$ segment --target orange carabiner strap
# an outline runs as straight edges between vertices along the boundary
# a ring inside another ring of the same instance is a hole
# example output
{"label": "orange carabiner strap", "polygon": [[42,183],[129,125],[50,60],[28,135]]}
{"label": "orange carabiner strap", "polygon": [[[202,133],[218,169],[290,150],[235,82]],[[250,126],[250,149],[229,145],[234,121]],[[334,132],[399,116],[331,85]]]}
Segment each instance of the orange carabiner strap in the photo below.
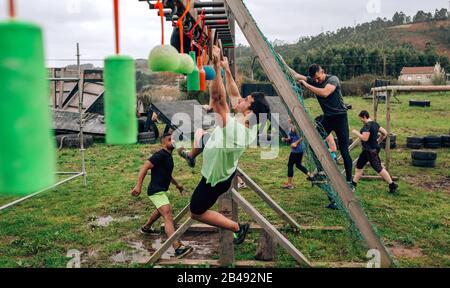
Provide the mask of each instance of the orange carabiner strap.
{"label": "orange carabiner strap", "polygon": [[161,18],[161,45],[164,46],[164,16],[163,5],[160,0],[157,0],[157,3],[155,4],[155,8],[159,9],[159,13]]}
{"label": "orange carabiner strap", "polygon": [[116,54],[118,55],[120,52],[119,33],[119,0],[114,0],[114,9],[115,35],[115,42]]}
{"label": "orange carabiner strap", "polygon": [[183,36],[184,32],[183,25],[183,21],[189,11],[190,7],[190,0],[188,0],[186,5],[185,10],[182,15],[177,22],[178,28],[179,28],[180,44],[180,53],[183,54],[184,52],[184,41]]}

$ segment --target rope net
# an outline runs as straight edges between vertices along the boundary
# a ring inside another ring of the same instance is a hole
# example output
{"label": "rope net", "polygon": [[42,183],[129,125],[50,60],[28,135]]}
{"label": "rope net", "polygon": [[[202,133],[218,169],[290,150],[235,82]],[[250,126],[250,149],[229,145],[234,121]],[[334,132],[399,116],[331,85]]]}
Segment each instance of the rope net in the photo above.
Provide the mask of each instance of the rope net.
{"label": "rope net", "polygon": [[[289,108],[283,100],[282,102],[286,108],[291,118],[296,125],[299,136],[304,139],[304,151],[307,169],[315,175],[313,185],[315,185],[325,192],[330,200],[335,202],[340,212],[347,220],[348,229],[347,230],[351,237],[363,245],[362,240],[363,238],[359,231],[351,219],[348,211],[342,202],[337,192],[335,191],[318,158],[311,147],[308,141],[294,117],[293,118]],[[302,88],[296,83],[298,83],[292,76],[284,62],[275,50],[273,46],[260,29],[252,15],[252,21],[253,21],[257,28],[262,38],[263,38],[286,78],[295,92],[303,110],[305,111],[308,117],[309,121],[316,124],[316,127],[323,140],[324,145],[328,147],[324,137],[326,134],[325,129],[315,121],[309,110],[305,105],[305,100]],[[374,226],[374,230],[379,239],[379,233]],[[251,14],[244,2],[244,5],[250,16]],[[363,209],[365,208],[361,205]]]}

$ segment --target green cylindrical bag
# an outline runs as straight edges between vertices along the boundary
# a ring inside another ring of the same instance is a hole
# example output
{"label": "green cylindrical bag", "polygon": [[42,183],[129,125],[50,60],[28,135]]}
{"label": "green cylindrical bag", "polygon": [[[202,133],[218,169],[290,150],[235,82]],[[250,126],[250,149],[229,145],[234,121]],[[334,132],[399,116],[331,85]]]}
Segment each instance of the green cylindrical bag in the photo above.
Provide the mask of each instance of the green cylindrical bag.
{"label": "green cylindrical bag", "polygon": [[132,144],[137,142],[137,138],[138,130],[136,118],[136,91],[135,64],[133,59],[127,56],[118,55],[105,58],[104,74],[105,96],[105,110],[106,140],[107,144]]}
{"label": "green cylindrical bag", "polygon": [[43,38],[41,29],[34,24],[15,21],[0,22],[0,194],[24,195],[39,191],[55,183],[56,153],[55,144],[51,127],[51,115],[49,107],[49,89],[48,76],[45,68]]}
{"label": "green cylindrical bag", "polygon": [[[200,91],[200,79],[199,70],[197,66],[198,65],[194,65],[194,69],[191,73],[187,75],[187,90],[190,91]],[[197,63],[196,58],[196,53],[193,51],[192,51],[189,53],[193,61],[193,63]]]}

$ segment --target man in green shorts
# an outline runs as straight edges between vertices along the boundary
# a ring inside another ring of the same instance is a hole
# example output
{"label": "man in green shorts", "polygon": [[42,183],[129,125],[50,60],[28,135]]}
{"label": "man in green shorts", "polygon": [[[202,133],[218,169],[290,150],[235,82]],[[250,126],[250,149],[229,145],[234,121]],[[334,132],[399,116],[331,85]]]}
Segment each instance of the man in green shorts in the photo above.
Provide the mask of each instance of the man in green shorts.
{"label": "man in green shorts", "polygon": [[[236,172],[239,159],[247,147],[256,142],[258,131],[258,123],[260,118],[270,114],[270,109],[263,93],[255,92],[243,99],[232,76],[226,57],[220,62],[220,49],[215,46],[212,55],[214,67],[217,76],[210,84],[210,105],[214,112],[218,125],[210,134],[203,131],[198,132],[195,141],[193,150],[188,151],[183,148],[179,150],[180,155],[186,159],[191,166],[195,165],[195,157],[203,153],[202,179],[194,191],[190,203],[191,218],[198,221],[234,232],[234,242],[237,246],[243,242],[249,229],[249,224],[240,224],[229,219],[216,211],[209,210],[221,195],[229,190]],[[221,65],[225,70],[227,88],[225,89],[221,75]],[[237,114],[231,117],[227,99],[227,94],[234,110]]]}
{"label": "man in green shorts", "polygon": [[[172,176],[174,165],[172,155],[174,148],[174,144],[172,141],[172,135],[169,133],[165,133],[161,138],[162,149],[153,154],[144,164],[140,170],[136,186],[132,189],[131,194],[136,197],[140,195],[144,179],[147,174],[148,170],[151,170],[151,180],[147,191],[150,199],[156,208],[145,225],[141,227],[141,232],[145,234],[152,234],[156,232],[150,227],[159,217],[163,217],[165,226],[165,231],[168,237],[172,236],[175,231],[173,222],[172,209],[167,194],[170,184],[173,183],[182,194],[183,188]],[[177,241],[173,245],[176,257],[180,258],[185,256],[192,252],[193,248],[189,246],[185,246],[181,242]]]}

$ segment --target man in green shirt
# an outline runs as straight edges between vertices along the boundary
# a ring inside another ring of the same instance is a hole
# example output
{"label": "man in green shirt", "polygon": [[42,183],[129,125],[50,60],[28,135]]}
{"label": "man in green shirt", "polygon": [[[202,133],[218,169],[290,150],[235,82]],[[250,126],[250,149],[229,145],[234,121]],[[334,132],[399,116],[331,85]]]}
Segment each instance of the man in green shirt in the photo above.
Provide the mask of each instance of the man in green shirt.
{"label": "man in green shirt", "polygon": [[[226,58],[220,61],[220,49],[214,46],[212,56],[216,77],[210,84],[210,104],[215,114],[218,125],[210,134],[201,130],[196,133],[194,148],[188,152],[182,147],[179,154],[186,159],[191,166],[195,166],[195,157],[203,153],[202,179],[194,191],[190,202],[191,218],[198,221],[234,232],[234,242],[237,246],[244,241],[249,228],[249,224],[240,224],[229,219],[216,211],[209,210],[221,195],[229,190],[236,172],[239,159],[247,147],[256,142],[259,119],[270,114],[270,109],[263,93],[257,92],[242,98],[233,78]],[[225,90],[221,74],[221,66],[225,69],[227,86]],[[226,97],[227,93],[236,116],[230,115],[230,109]]]}

